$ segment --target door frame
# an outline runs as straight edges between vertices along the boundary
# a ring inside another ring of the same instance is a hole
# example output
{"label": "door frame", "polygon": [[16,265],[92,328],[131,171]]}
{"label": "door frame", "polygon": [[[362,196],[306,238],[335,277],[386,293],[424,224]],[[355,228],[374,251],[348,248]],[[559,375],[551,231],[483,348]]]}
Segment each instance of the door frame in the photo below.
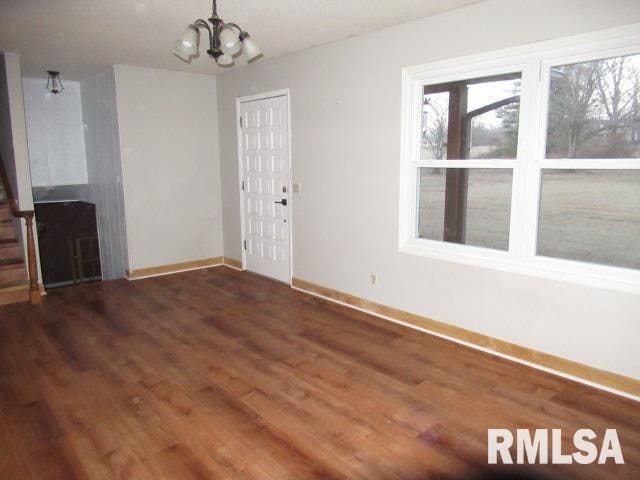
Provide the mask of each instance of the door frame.
{"label": "door frame", "polygon": [[290,208],[289,221],[289,285],[292,285],[293,277],[293,203],[294,205],[292,186],[292,169],[291,100],[289,87],[257,94],[236,97],[236,118],[237,144],[239,174],[238,177],[238,187],[240,203],[241,234],[240,245],[242,256],[242,270],[247,270],[247,258],[246,251],[244,247],[245,233],[245,193],[242,187],[242,182],[244,178],[244,165],[242,151],[242,132],[239,124],[241,116],[241,110],[242,104],[254,101],[267,99],[277,97],[285,97],[287,102],[288,122],[287,128],[288,142],[288,153],[289,169],[287,178],[288,204]]}

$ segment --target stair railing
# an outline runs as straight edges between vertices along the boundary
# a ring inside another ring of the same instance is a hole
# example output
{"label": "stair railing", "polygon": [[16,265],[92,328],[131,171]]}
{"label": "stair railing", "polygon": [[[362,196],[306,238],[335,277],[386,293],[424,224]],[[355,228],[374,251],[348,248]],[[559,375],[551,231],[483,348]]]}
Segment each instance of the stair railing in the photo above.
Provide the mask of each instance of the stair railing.
{"label": "stair railing", "polygon": [[20,210],[19,205],[13,192],[2,157],[0,155],[0,178],[10,210],[13,216],[17,218],[24,218],[26,226],[27,254],[27,261],[29,282],[30,300],[32,304],[39,304],[41,300],[41,294],[38,282],[37,264],[35,246],[34,230],[33,226],[34,214],[34,210]]}

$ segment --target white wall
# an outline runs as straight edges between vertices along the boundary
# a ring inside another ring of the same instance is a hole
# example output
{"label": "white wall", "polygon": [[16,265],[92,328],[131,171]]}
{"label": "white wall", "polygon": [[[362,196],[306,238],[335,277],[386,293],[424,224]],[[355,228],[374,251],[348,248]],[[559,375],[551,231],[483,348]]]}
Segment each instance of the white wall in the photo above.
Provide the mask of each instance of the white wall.
{"label": "white wall", "polygon": [[124,190],[130,270],[222,256],[223,252],[218,139],[216,77],[118,65],[115,69],[117,104],[124,179]]}
{"label": "white wall", "polygon": [[127,249],[125,215],[119,131],[116,104],[114,68],[110,68],[81,82],[82,104],[82,112],[85,129],[86,155],[88,172],[88,186],[85,200],[95,204],[100,248],[101,264],[103,279],[124,278],[127,267]]}
{"label": "white wall", "polygon": [[23,89],[27,128],[29,155],[33,187],[82,184],[87,184],[87,171],[82,114],[82,106],[79,82],[63,81],[65,89],[62,93],[55,95],[46,90],[47,79],[23,78]]}
{"label": "white wall", "polygon": [[25,116],[21,78],[20,59],[19,55],[11,53],[1,53],[0,58],[0,150],[14,194],[18,197],[19,205],[22,210],[29,210],[33,209],[27,140]]}
{"label": "white wall", "polygon": [[[33,210],[33,204],[24,106],[19,55],[11,53],[0,53],[0,151],[13,192],[16,197],[21,210]],[[14,223],[17,227],[18,239],[23,248],[23,258],[27,259],[26,230],[26,222],[18,218],[14,218]],[[35,241],[36,255],[39,264],[39,257],[38,240],[36,235]],[[38,279],[41,284],[41,272],[38,266]]]}
{"label": "white wall", "polygon": [[[235,97],[288,87],[291,91],[292,111],[292,163],[294,181],[302,183],[302,193],[293,197],[293,244],[295,277],[596,367],[640,378],[640,355],[637,344],[640,332],[640,296],[434,260],[398,253],[398,237],[401,68],[422,63],[592,31],[640,21],[640,3],[635,0],[495,0],[364,35],[270,61],[263,61],[218,76],[218,92],[225,255],[239,259],[241,254]],[[380,275],[377,286],[368,282],[371,271]]]}

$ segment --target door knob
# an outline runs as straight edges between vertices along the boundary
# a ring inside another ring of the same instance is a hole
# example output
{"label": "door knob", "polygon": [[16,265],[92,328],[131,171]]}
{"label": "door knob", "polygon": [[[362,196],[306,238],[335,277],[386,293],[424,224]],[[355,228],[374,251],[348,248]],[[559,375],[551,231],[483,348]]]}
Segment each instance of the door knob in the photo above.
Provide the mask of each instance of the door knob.
{"label": "door knob", "polygon": [[287,199],[282,199],[282,201],[275,201],[274,203],[280,204],[284,206],[288,205],[287,204]]}

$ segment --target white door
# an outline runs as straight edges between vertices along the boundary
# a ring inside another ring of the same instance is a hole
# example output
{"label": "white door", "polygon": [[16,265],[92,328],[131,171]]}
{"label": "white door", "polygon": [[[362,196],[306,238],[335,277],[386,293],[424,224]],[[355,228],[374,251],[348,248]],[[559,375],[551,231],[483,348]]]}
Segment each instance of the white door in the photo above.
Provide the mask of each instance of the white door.
{"label": "white door", "polygon": [[244,224],[246,269],[285,282],[290,282],[290,240],[289,149],[288,96],[278,96],[240,103],[241,131],[240,159],[242,159]]}

